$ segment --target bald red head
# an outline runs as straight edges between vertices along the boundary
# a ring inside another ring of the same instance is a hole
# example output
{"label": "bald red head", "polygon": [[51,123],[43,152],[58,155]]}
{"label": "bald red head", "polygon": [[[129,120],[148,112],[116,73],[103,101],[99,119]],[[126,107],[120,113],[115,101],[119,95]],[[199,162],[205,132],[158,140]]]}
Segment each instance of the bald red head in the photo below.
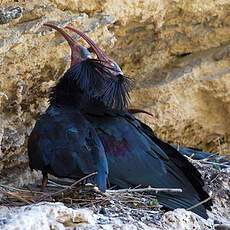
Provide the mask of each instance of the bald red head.
{"label": "bald red head", "polygon": [[[91,58],[90,51],[89,53],[88,49],[83,46],[82,46],[76,41],[68,34],[62,29],[60,28],[55,25],[48,23],[43,24],[52,28],[58,31],[67,41],[71,49],[71,66],[78,64],[83,60],[88,59],[86,58]],[[66,26],[66,28],[76,33],[82,38],[83,38],[85,42],[89,45],[91,49],[96,55],[98,60],[102,62],[103,64],[104,65],[111,69],[111,70],[115,76],[121,74],[123,74],[120,68],[117,63],[112,60],[97,46],[95,42],[84,33],[77,29],[70,26]]]}
{"label": "bald red head", "polygon": [[62,29],[58,27],[55,25],[49,23],[45,23],[44,25],[52,28],[56,30],[65,38],[69,45],[71,49],[71,66],[78,64],[85,59],[90,57],[90,55],[89,51],[85,47],[81,45],[76,41],[74,41],[74,39]]}

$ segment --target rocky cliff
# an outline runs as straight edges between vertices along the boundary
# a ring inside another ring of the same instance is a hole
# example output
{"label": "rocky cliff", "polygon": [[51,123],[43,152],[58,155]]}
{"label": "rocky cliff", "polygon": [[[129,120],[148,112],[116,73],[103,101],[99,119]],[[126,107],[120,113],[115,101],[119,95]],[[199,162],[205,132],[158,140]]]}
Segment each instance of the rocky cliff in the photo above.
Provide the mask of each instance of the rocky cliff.
{"label": "rocky cliff", "polygon": [[125,73],[133,79],[134,85],[131,95],[131,106],[144,109],[154,114],[154,119],[145,115],[141,115],[142,119],[154,129],[157,135],[167,141],[181,145],[193,146],[228,154],[230,147],[230,13],[230,2],[226,0],[195,1],[183,0],[95,0],[88,1],[80,0],[56,0],[26,1],[0,0],[0,7],[0,152],[0,174],[2,180],[7,175],[8,180],[13,181],[17,172],[17,185],[31,180],[31,174],[27,170],[26,144],[27,138],[37,118],[47,107],[47,94],[48,90],[69,66],[69,49],[67,43],[56,33],[42,26],[44,22],[53,21],[57,22],[61,26],[71,24],[86,32],[114,59],[121,65]]}

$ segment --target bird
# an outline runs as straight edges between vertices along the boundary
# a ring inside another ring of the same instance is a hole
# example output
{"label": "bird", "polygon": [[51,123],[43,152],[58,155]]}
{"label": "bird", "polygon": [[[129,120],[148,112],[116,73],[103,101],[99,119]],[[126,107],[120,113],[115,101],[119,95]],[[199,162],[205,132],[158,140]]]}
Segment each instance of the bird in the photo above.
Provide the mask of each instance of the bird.
{"label": "bird", "polygon": [[[119,188],[127,188],[134,187],[138,185],[145,186],[172,188],[182,188],[182,193],[175,194],[163,193],[157,193],[156,195],[159,202],[167,210],[171,210],[177,208],[189,208],[207,199],[207,201],[191,210],[204,218],[208,218],[206,209],[210,210],[212,203],[207,192],[203,189],[204,183],[198,170],[181,154],[173,147],[160,139],[155,135],[152,129],[137,118],[127,109],[129,96],[129,80],[123,73],[118,64],[107,56],[88,36],[79,30],[69,25],[65,28],[80,35],[90,47],[88,48],[80,48],[88,55],[84,55],[84,60],[75,61],[75,56],[73,47],[80,46],[61,29],[51,24],[47,25],[60,32],[69,43],[71,48],[71,68],[64,74],[70,75],[74,78],[78,79],[77,84],[85,96],[79,99],[84,102],[78,107],[77,98],[75,107],[79,109],[80,113],[89,123],[95,132],[103,148],[107,163],[109,184],[115,185]],[[50,101],[56,100],[55,89],[51,93]],[[95,54],[97,58],[93,58],[88,53],[89,48]],[[75,99],[75,92],[78,96],[78,92],[73,90],[71,96]],[[64,93],[57,96],[66,101]],[[58,176],[62,176],[62,170],[60,170]]]}
{"label": "bird", "polygon": [[[81,113],[81,108],[84,104],[84,100],[91,98],[96,98],[109,106],[109,103],[119,107],[121,103],[113,98],[117,86],[110,73],[98,60],[88,59],[90,55],[89,51],[84,47],[76,43],[68,34],[61,30],[56,26],[48,23],[47,25],[59,31],[65,38],[68,42],[71,48],[71,66],[64,74],[50,91],[49,98],[50,105],[37,121],[28,139],[28,151],[29,165],[32,170],[40,170],[43,176],[42,181],[42,190],[44,190],[47,184],[49,174],[59,177],[63,177],[75,179],[79,179],[96,171],[97,175],[87,180],[97,185],[100,190],[104,192],[106,188],[108,169],[107,159],[105,154],[104,147],[94,128],[84,117]],[[98,72],[92,75],[87,75],[91,67]],[[108,91],[111,87],[115,87],[109,94]]]}
{"label": "bird", "polygon": [[[183,192],[176,194],[158,193],[157,197],[159,201],[166,209],[185,208],[189,208],[203,201],[208,201],[193,208],[192,211],[205,218],[208,218],[206,209],[211,210],[212,202],[208,194],[204,189],[204,182],[198,170],[179,152],[175,148],[158,138],[150,127],[145,124],[135,117],[132,113],[144,112],[140,110],[128,110],[126,104],[121,108],[112,108],[94,98],[88,101],[82,109],[82,113],[93,126],[102,142],[104,147],[108,162],[109,173],[108,177],[111,184],[121,188],[127,188],[134,187],[138,185],[146,186],[172,188],[182,188]],[[111,62],[116,67],[116,71],[112,71],[115,77],[122,79],[126,78],[118,64],[107,56],[87,35],[77,29],[67,25],[66,28],[76,33],[86,40],[91,49],[96,55],[99,61],[103,62],[107,66],[111,66]],[[125,86],[123,90],[129,90],[129,87]]]}

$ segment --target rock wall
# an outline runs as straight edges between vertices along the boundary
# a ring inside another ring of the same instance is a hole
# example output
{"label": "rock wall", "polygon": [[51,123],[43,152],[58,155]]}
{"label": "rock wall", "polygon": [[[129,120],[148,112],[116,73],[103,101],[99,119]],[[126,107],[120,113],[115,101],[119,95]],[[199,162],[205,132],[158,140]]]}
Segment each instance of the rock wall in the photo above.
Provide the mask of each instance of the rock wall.
{"label": "rock wall", "polygon": [[124,71],[134,81],[134,87],[131,93],[131,106],[141,108],[151,112],[155,115],[154,119],[144,115],[139,115],[143,120],[152,126],[158,136],[168,141],[182,145],[193,146],[226,153],[230,152],[230,99],[229,95],[230,83],[230,4],[228,0],[195,1],[183,0],[94,0],[89,1],[79,0],[56,0],[26,1],[0,0],[0,7],[0,152],[0,178],[14,181],[17,172],[17,184],[21,184],[32,178],[27,170],[26,140],[38,116],[47,106],[47,94],[48,90],[69,66],[69,47],[58,34],[42,26],[45,22],[54,21],[63,26],[70,23],[89,34],[107,53],[121,65]]}
{"label": "rock wall", "polygon": [[71,230],[77,229],[84,230],[88,230],[92,229],[96,230],[103,229],[109,230],[118,229],[127,230],[125,229],[140,230],[167,230],[190,229],[199,230],[204,229],[215,230],[213,221],[208,221],[189,211],[182,209],[177,209],[174,211],[167,212],[163,217],[161,221],[157,224],[150,218],[144,224],[144,217],[141,221],[136,220],[130,215],[124,217],[108,214],[104,215],[97,213],[95,214],[92,210],[85,208],[68,208],[61,203],[57,203],[42,202],[37,204],[15,208],[0,207],[0,211],[1,215],[0,226],[2,230],[13,230],[18,229],[29,230],[33,229],[40,230],[48,230],[53,229],[58,230],[62,230],[66,229]]}

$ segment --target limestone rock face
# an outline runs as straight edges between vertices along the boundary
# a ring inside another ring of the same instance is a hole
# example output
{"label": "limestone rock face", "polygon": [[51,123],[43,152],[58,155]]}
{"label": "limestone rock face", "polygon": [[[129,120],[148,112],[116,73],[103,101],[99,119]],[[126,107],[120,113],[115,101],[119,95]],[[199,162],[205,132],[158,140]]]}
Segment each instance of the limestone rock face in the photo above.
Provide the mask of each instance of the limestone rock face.
{"label": "limestone rock face", "polygon": [[[197,1],[181,0],[95,0],[91,1],[75,0],[60,0],[22,1],[2,0],[0,8],[0,152],[0,170],[1,180],[7,177],[10,182],[21,184],[31,180],[31,175],[27,168],[26,144],[27,138],[37,118],[48,107],[47,96],[48,90],[69,66],[69,47],[58,34],[41,25],[46,22],[55,21],[61,26],[71,23],[87,33],[114,59],[121,65],[124,71],[134,82],[134,87],[131,93],[131,107],[141,108],[151,112],[155,115],[155,119],[143,115],[139,116],[154,129],[157,135],[167,141],[184,145],[194,146],[225,153],[229,152],[230,134],[230,92],[230,47],[229,43],[230,33],[230,3],[226,0]],[[23,175],[21,180],[14,180],[16,172],[18,176]]]}
{"label": "limestone rock face", "polygon": [[205,229],[214,230],[213,221],[204,219],[191,212],[187,211],[183,209],[179,209],[165,213],[162,218],[160,225],[155,225],[150,219],[147,224],[141,221],[135,221],[132,217],[126,218],[119,216],[115,217],[108,215],[104,215],[95,213],[90,209],[78,209],[68,208],[61,203],[55,203],[43,202],[37,204],[15,208],[8,208],[4,206],[0,208],[0,226],[2,230],[14,230],[18,229],[29,230],[46,230],[53,229],[62,230],[66,229],[70,230],[75,229],[87,230],[94,229],[102,229],[106,230],[119,229],[126,230],[130,229],[137,230],[181,230],[188,229],[201,230]]}
{"label": "limestone rock face", "polygon": [[165,213],[162,219],[162,224],[164,228],[164,229],[173,230],[195,229],[197,230],[208,229],[213,230],[215,229],[210,222],[200,217],[192,212],[184,210],[185,209],[176,209],[176,210]]}
{"label": "limestone rock face", "polygon": [[42,202],[44,203],[39,203],[35,205],[27,206],[21,208],[9,209],[6,208],[0,209],[3,218],[1,219],[4,224],[1,224],[1,229],[9,230],[18,229],[32,230],[33,229],[42,230],[56,229],[60,230],[65,229],[73,229],[77,227],[83,227],[80,229],[89,229],[88,225],[95,226],[95,218],[93,212],[87,209],[80,209],[76,210],[69,208],[65,207],[62,203],[48,203]]}

